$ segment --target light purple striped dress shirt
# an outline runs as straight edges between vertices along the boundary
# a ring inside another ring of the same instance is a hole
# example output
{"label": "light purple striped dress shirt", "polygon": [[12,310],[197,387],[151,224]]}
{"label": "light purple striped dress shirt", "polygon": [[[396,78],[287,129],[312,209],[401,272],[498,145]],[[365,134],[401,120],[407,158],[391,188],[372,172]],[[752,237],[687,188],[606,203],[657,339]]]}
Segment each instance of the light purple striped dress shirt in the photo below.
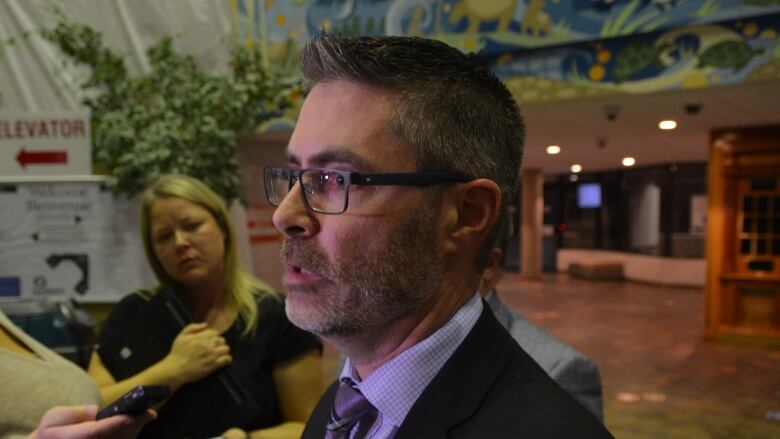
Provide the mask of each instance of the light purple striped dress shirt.
{"label": "light purple striped dress shirt", "polygon": [[[428,337],[402,353],[376,370],[365,380],[360,381],[348,358],[340,376],[351,378],[363,394],[378,411],[378,415],[366,438],[371,439],[380,439],[393,438],[416,400],[433,379],[473,327],[481,314],[483,306],[481,298],[478,292],[467,301],[445,325]],[[357,430],[357,425],[349,436],[353,437]]]}

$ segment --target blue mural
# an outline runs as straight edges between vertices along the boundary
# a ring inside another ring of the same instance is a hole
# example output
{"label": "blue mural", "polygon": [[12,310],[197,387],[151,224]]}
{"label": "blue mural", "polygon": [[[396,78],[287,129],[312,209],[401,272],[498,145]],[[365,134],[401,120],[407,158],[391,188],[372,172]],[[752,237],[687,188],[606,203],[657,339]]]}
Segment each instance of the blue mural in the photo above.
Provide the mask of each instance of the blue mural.
{"label": "blue mural", "polygon": [[348,35],[415,35],[436,38],[465,51],[481,51],[521,102],[574,98],[609,93],[636,93],[780,79],[780,48],[777,41],[780,28],[780,0],[331,0],[232,0],[236,38],[251,44],[263,44],[271,63],[295,75],[295,54],[299,46],[322,30]]}
{"label": "blue mural", "polygon": [[[507,82],[521,101],[552,100],[613,92],[636,93],[692,88],[780,79],[780,47],[777,36],[780,31],[780,13],[766,16],[723,23],[688,27],[621,38],[587,42],[550,49],[507,53],[491,58],[491,64],[494,71]],[[533,83],[541,79],[547,80],[547,95],[540,96],[539,91],[533,89]]]}
{"label": "blue mural", "polygon": [[511,49],[540,47],[660,31],[669,29],[737,20],[780,12],[780,0],[290,0],[284,1],[264,0],[232,0],[240,37],[265,38],[271,46],[290,42],[300,44],[323,29],[348,35],[418,35],[441,39],[465,50],[482,50],[487,53],[500,53]]}

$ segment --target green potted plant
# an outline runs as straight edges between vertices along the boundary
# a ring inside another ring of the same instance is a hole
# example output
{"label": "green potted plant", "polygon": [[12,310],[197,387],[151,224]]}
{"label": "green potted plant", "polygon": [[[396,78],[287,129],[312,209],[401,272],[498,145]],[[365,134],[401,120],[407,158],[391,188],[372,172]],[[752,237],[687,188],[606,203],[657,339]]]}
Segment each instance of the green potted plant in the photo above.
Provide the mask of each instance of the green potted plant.
{"label": "green potted plant", "polygon": [[254,131],[261,123],[274,117],[285,107],[291,87],[265,66],[258,47],[236,47],[233,54],[232,76],[208,74],[201,70],[191,56],[176,54],[170,37],[165,37],[147,50],[150,70],[133,76],[129,73],[122,55],[104,45],[100,34],[90,27],[62,19],[54,28],[43,32],[43,36],[54,44],[74,63],[88,68],[88,76],[81,85],[84,95],[83,103],[91,110],[93,163],[109,171],[109,185],[114,193],[131,197],[160,175],[167,173],[187,174],[202,180],[222,196],[229,204],[236,199],[246,201],[237,158],[236,135]]}

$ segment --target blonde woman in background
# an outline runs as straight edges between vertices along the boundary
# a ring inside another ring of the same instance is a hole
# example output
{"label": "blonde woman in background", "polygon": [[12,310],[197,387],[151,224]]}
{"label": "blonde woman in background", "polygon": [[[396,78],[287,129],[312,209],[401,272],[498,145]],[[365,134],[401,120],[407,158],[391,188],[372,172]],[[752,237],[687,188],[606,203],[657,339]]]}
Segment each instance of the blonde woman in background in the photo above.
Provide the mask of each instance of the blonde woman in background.
{"label": "blonde woman in background", "polygon": [[[159,282],[157,289],[131,293],[120,301],[112,311],[98,339],[98,347],[90,362],[89,373],[98,383],[103,404],[109,403],[137,385],[169,385],[174,396],[159,408],[159,418],[140,433],[139,437],[194,437],[222,434],[225,438],[256,437],[300,437],[303,426],[321,393],[321,345],[316,337],[295,327],[286,319],[284,299],[239,267],[234,234],[224,202],[202,182],[183,175],[166,175],[154,182],[143,195],[141,211],[142,240],[147,258]],[[149,304],[155,294],[176,295],[195,323],[188,324],[172,341],[166,352],[135,375],[118,379],[108,367],[108,359],[102,357],[100,346],[137,328],[139,320],[148,319]],[[198,400],[208,402],[209,394],[187,394],[187,398],[176,398],[186,387],[229,365],[244,390],[258,403],[260,409],[252,420],[242,425],[229,425],[230,413],[220,413],[217,406],[209,416],[187,416],[185,427],[168,413],[181,413],[181,407]]]}

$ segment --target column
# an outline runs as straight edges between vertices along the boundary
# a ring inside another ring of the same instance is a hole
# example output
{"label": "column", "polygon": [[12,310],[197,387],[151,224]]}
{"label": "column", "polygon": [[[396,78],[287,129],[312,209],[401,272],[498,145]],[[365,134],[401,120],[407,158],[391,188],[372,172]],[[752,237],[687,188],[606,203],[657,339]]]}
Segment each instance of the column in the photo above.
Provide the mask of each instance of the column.
{"label": "column", "polygon": [[522,195],[521,247],[521,273],[525,278],[540,279],[542,271],[542,235],[544,202],[543,197],[543,179],[542,170],[537,168],[522,170],[522,181],[521,185]]}

